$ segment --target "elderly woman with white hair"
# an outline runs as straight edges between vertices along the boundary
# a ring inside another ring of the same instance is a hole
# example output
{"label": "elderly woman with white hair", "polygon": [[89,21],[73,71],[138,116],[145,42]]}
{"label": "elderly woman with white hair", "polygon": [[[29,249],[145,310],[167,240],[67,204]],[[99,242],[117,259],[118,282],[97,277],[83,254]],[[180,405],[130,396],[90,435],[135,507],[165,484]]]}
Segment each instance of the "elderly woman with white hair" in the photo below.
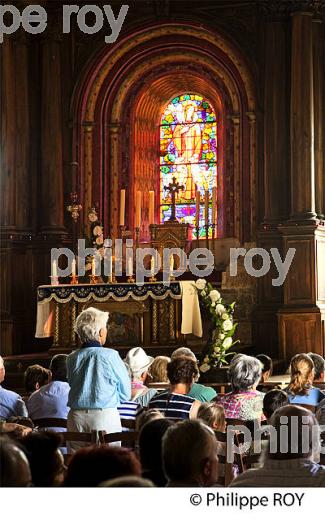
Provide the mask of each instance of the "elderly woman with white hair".
{"label": "elderly woman with white hair", "polygon": [[[121,431],[120,417],[117,408],[121,401],[129,400],[131,395],[131,382],[126,368],[117,351],[109,348],[102,348],[105,344],[107,335],[107,324],[109,313],[90,307],[81,312],[76,321],[75,328],[82,344],[80,348],[69,355],[67,359],[67,378],[71,388],[68,401],[70,409],[68,416],[68,431],[89,432],[93,430],[104,430],[108,433]],[[69,452],[74,451],[80,447],[78,443],[69,443]]]}
{"label": "elderly woman with white hair", "polygon": [[217,398],[216,402],[224,407],[226,418],[238,419],[247,421],[260,420],[264,418],[263,413],[263,400],[264,394],[256,390],[258,384],[261,376],[261,364],[256,358],[245,355],[235,356],[229,367],[228,374],[232,389],[231,392],[223,396]]}

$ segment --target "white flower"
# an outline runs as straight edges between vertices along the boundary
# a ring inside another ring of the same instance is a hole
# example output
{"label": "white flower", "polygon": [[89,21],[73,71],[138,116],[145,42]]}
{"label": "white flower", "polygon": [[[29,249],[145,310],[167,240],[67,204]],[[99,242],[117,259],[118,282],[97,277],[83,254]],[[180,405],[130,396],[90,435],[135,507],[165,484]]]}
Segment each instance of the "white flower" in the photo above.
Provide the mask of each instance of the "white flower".
{"label": "white flower", "polygon": [[89,221],[93,223],[97,221],[98,217],[97,218],[97,213],[94,211],[90,211],[88,215]]}
{"label": "white flower", "polygon": [[232,329],[233,325],[233,322],[232,324],[231,320],[228,319],[224,321],[222,326],[224,331],[228,331]]}
{"label": "white flower", "polygon": [[220,293],[216,290],[212,290],[211,292],[210,290],[209,296],[212,302],[217,302],[220,298]]}
{"label": "white flower", "polygon": [[219,351],[220,353],[220,347],[219,346],[215,346],[214,348],[214,352],[218,353]]}
{"label": "white flower", "polygon": [[224,305],[220,304],[217,304],[216,307],[216,313],[217,313],[221,316],[224,312],[225,314],[226,309],[225,309]]}
{"label": "white flower", "polygon": [[206,294],[206,291],[204,290],[203,289],[201,293],[203,297],[204,296],[205,298]]}
{"label": "white flower", "polygon": [[223,320],[228,320],[229,319],[229,315],[227,313],[223,313],[221,317]]}
{"label": "white flower", "polygon": [[206,363],[203,363],[200,367],[200,371],[203,373],[208,372],[206,371],[210,370],[210,365]]}
{"label": "white flower", "polygon": [[203,290],[205,287],[207,282],[205,282],[207,281],[203,279],[200,279],[196,280],[195,284],[198,290]]}
{"label": "white flower", "polygon": [[232,345],[232,339],[231,337],[227,337],[223,342],[223,347],[227,349],[231,347],[230,346]]}
{"label": "white flower", "polygon": [[216,305],[215,301],[214,303],[213,301],[211,304],[211,307],[215,307]]}
{"label": "white flower", "polygon": [[97,226],[94,227],[93,232],[93,233],[95,236],[99,236],[103,235],[103,232],[102,227],[97,225]]}
{"label": "white flower", "polygon": [[218,335],[219,339],[223,340],[225,338],[225,334],[221,333]]}

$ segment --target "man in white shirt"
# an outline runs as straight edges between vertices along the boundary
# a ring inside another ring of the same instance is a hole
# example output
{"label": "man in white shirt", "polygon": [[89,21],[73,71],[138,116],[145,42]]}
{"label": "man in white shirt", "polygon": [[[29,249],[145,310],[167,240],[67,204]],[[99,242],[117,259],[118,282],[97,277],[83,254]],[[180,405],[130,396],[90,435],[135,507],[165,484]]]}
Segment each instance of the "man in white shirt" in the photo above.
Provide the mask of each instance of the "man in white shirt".
{"label": "man in white shirt", "polygon": [[325,467],[313,462],[319,454],[320,442],[319,426],[315,417],[309,410],[296,405],[287,405],[275,411],[270,420],[270,440],[262,467],[246,471],[238,476],[232,483],[230,487],[325,487]]}
{"label": "man in white shirt", "polygon": [[[50,365],[50,382],[46,385],[40,388],[32,394],[26,404],[29,414],[29,416],[32,420],[46,418],[58,418],[67,419],[69,409],[67,405],[70,388],[69,384],[67,382],[67,355],[63,354],[58,354],[52,358]],[[56,431],[62,431],[62,428],[55,428]]]}

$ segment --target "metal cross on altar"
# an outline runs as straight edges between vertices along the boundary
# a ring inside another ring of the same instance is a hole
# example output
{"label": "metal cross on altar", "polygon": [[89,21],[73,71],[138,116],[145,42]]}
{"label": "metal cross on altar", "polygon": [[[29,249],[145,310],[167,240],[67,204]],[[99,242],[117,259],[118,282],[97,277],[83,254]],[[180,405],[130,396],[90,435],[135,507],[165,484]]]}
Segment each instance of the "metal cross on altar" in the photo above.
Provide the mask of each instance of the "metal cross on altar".
{"label": "metal cross on altar", "polygon": [[176,214],[176,194],[185,189],[185,186],[178,183],[176,177],[173,177],[172,181],[168,186],[164,186],[165,189],[170,192],[172,202],[171,205],[171,216],[169,220],[170,221],[177,221]]}

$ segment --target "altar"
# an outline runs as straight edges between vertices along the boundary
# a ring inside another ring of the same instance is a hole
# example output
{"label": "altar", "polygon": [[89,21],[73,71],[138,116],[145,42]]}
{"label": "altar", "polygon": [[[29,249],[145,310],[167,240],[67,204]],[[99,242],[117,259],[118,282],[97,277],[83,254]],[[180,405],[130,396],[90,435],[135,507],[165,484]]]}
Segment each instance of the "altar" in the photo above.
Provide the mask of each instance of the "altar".
{"label": "altar", "polygon": [[69,352],[78,346],[78,339],[74,330],[75,319],[81,311],[88,307],[93,306],[101,310],[109,312],[108,332],[106,346],[111,346],[115,348],[128,348],[138,345],[145,347],[169,347],[186,345],[186,335],[191,334],[202,337],[202,325],[198,297],[192,281],[184,282],[171,282],[167,285],[160,282],[146,283],[142,285],[131,283],[60,285],[55,286],[47,285],[38,287],[37,294],[37,313],[36,338],[43,338],[53,337],[52,350]]}

